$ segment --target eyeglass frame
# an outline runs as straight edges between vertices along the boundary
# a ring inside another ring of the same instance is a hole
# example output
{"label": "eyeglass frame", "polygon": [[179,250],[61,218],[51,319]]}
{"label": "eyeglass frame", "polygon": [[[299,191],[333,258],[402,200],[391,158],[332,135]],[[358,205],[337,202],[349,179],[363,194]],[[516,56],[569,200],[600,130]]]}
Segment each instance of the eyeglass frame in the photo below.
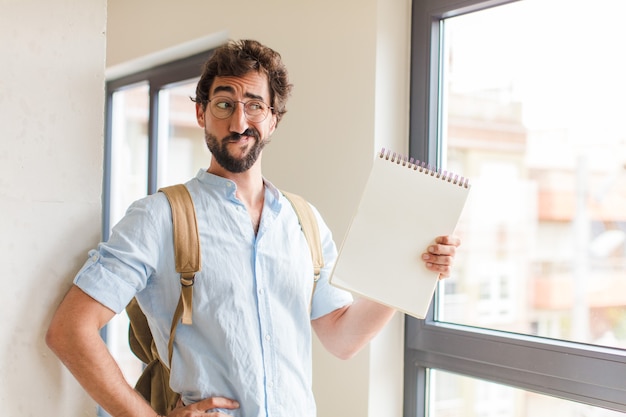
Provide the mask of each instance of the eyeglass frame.
{"label": "eyeglass frame", "polygon": [[[252,99],[247,101],[235,100],[229,97],[225,96],[216,96],[211,99],[206,99],[206,105],[209,109],[209,112],[215,117],[220,120],[224,120],[229,118],[234,114],[236,107],[236,103],[241,103],[243,106],[243,111],[246,118],[249,122],[258,123],[262,122],[267,119],[268,115],[274,110],[274,107],[269,105],[262,100],[258,99]],[[232,102],[233,104],[232,111],[228,115],[224,117],[220,117],[215,114],[212,109],[211,104],[212,100],[213,101],[217,99],[222,99],[225,101]],[[249,115],[247,111],[247,105],[254,102],[263,104],[267,109],[265,114],[263,118],[259,120],[251,120]]]}

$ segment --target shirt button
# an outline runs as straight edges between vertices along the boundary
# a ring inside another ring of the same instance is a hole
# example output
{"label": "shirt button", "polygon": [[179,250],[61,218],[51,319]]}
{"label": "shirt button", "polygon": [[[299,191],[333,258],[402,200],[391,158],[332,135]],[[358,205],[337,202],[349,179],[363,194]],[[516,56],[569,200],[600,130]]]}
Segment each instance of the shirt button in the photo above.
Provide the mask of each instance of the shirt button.
{"label": "shirt button", "polygon": [[267,385],[268,385],[268,388],[273,388],[274,385],[272,381],[269,381]]}
{"label": "shirt button", "polygon": [[268,334],[265,335],[265,340],[268,341],[272,340],[271,339],[271,336]]}
{"label": "shirt button", "polygon": [[264,293],[264,289],[262,288],[258,290],[259,294],[263,295]]}

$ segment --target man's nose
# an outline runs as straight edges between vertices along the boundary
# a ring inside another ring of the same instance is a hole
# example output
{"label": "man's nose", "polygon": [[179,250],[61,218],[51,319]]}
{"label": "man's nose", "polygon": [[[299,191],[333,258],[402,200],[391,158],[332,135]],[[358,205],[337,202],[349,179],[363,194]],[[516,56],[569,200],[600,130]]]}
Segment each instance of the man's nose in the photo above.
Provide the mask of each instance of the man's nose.
{"label": "man's nose", "polygon": [[231,132],[242,133],[246,130],[249,126],[248,120],[247,120],[244,108],[244,104],[240,102],[235,102],[234,107],[233,113],[230,119],[230,128]]}

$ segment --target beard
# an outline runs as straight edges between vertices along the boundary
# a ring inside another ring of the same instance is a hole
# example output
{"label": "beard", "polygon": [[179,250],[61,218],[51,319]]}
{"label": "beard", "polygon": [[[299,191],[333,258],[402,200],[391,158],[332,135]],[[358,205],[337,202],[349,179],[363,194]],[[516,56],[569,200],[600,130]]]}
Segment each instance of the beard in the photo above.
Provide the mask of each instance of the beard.
{"label": "beard", "polygon": [[[246,171],[251,168],[258,159],[262,150],[269,141],[262,140],[259,133],[254,129],[248,129],[242,134],[234,133],[224,138],[220,143],[215,135],[209,133],[205,127],[205,140],[208,148],[218,164],[228,171],[234,173],[241,173]],[[231,155],[228,150],[228,146],[231,142],[235,143],[239,141],[242,136],[252,136],[255,140],[244,146],[249,150],[242,158],[236,158]]]}

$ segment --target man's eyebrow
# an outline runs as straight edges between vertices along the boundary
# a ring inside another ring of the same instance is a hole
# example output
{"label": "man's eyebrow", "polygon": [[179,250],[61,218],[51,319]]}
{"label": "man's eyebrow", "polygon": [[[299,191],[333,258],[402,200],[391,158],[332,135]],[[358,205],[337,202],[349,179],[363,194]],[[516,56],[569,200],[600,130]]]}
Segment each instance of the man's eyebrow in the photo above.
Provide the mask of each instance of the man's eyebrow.
{"label": "man's eyebrow", "polygon": [[[216,86],[213,91],[214,94],[222,92],[226,92],[229,93],[234,94],[235,92],[234,88],[230,86]],[[248,98],[264,101],[265,100],[262,96],[248,92],[243,95]]]}
{"label": "man's eyebrow", "polygon": [[233,93],[235,92],[233,88],[229,86],[217,86],[213,91],[214,95],[215,93],[224,92]]}
{"label": "man's eyebrow", "polygon": [[258,100],[262,101],[266,101],[265,100],[262,96],[251,93],[245,93],[244,95],[249,98]]}

